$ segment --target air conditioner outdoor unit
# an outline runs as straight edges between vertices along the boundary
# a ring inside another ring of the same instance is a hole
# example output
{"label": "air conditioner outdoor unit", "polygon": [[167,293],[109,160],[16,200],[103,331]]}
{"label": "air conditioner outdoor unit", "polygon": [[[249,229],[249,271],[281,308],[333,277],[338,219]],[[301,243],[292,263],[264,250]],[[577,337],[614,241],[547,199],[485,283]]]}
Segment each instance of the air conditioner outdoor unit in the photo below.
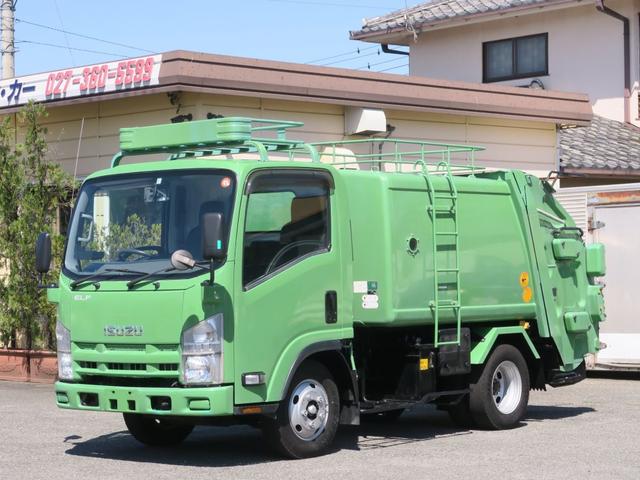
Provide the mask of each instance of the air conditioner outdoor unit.
{"label": "air conditioner outdoor unit", "polygon": [[376,109],[357,107],[346,107],[345,114],[345,135],[359,135],[368,136],[379,133],[383,133],[387,131],[387,123],[384,111],[380,109]]}

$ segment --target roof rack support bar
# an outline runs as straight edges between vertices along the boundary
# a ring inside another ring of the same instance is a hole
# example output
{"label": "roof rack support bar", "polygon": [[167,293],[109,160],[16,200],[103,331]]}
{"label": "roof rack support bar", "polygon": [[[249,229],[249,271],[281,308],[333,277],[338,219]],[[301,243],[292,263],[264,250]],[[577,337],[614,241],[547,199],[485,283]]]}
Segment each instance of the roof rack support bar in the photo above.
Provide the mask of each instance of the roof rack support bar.
{"label": "roof rack support bar", "polygon": [[248,146],[252,146],[256,149],[260,156],[260,161],[268,161],[268,154],[267,149],[263,143],[258,141],[252,140],[248,140],[243,143]]}
{"label": "roof rack support bar", "polygon": [[[319,163],[320,161],[320,157],[319,153],[316,148],[312,145],[307,143],[304,143],[299,146],[308,153],[313,163]],[[335,154],[335,149],[334,151],[334,156]]]}
{"label": "roof rack support bar", "polygon": [[111,166],[111,168],[117,167],[124,156],[124,152],[120,151],[114,155],[112,159]]}

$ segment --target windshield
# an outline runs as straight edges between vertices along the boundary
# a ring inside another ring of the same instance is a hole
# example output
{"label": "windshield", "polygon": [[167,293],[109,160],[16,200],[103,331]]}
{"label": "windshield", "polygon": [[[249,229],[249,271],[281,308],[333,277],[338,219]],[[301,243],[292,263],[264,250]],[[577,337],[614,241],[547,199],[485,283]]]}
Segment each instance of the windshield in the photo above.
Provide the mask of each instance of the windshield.
{"label": "windshield", "polygon": [[[170,267],[170,257],[175,250],[184,249],[190,252],[196,260],[202,260],[202,236],[201,219],[204,213],[222,213],[225,243],[228,236],[235,184],[231,171],[181,171],[125,175],[87,181],[80,191],[69,230],[65,261],[65,269],[74,274],[94,274],[104,272],[114,276],[113,269],[128,270],[147,273]],[[127,275],[126,271],[117,275]]]}

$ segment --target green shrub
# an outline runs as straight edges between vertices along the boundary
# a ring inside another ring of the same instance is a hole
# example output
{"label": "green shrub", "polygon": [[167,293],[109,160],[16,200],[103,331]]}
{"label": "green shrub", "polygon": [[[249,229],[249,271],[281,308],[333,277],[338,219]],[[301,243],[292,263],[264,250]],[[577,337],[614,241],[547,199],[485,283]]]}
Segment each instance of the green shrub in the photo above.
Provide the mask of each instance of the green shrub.
{"label": "green shrub", "polygon": [[51,233],[54,259],[49,278],[57,278],[63,246],[63,239],[54,229],[58,208],[67,202],[74,180],[63,171],[59,164],[46,160],[47,146],[45,139],[46,129],[39,122],[47,114],[41,105],[30,103],[22,109],[18,116],[20,132],[24,134],[24,143],[14,144],[16,133],[9,116],[0,124],[0,263],[6,267],[0,286],[0,342],[15,347],[17,338],[22,336],[24,348],[54,347],[55,309],[46,302],[46,297],[38,287],[39,282],[35,269],[35,241],[39,232],[45,231]]}

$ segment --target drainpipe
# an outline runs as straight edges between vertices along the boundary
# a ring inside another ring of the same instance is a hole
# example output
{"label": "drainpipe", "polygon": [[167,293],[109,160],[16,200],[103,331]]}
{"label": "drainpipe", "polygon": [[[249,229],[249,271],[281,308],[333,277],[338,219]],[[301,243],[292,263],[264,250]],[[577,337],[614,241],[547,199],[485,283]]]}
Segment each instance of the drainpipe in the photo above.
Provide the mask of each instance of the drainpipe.
{"label": "drainpipe", "polygon": [[601,12],[623,22],[624,61],[624,119],[626,123],[630,123],[630,92],[631,88],[630,61],[630,23],[628,18],[604,5],[604,0],[596,0],[596,9]]}
{"label": "drainpipe", "polygon": [[403,55],[409,55],[409,52],[395,49],[391,49],[388,44],[381,44],[382,50],[385,53]]}

